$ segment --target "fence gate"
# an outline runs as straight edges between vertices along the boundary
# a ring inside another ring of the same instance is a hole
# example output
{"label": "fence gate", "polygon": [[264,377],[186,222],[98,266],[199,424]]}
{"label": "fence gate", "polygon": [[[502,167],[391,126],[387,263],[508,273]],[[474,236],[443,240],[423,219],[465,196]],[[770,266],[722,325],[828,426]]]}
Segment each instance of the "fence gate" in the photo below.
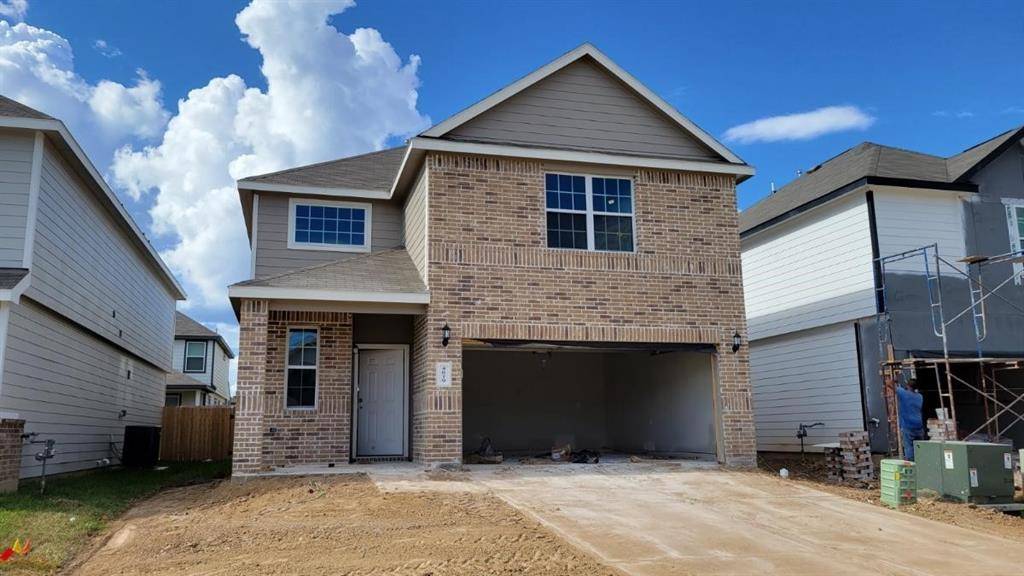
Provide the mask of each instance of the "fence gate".
{"label": "fence gate", "polygon": [[233,436],[233,408],[229,406],[165,406],[163,410],[160,452],[160,459],[170,461],[192,461],[229,459],[231,455]]}

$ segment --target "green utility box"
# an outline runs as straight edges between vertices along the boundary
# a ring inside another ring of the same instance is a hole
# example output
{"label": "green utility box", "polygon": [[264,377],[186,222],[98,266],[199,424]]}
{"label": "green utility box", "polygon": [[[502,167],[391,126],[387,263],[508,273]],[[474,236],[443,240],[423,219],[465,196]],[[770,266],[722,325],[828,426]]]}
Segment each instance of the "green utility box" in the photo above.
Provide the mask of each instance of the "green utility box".
{"label": "green utility box", "polygon": [[941,495],[952,497],[965,502],[984,504],[1012,503],[1014,495],[1012,448],[1006,445],[976,442],[950,441],[916,441],[914,445],[918,490],[932,490]]}
{"label": "green utility box", "polygon": [[917,487],[915,469],[915,463],[910,461],[894,459],[885,459],[881,461],[880,478],[881,501],[889,506],[894,507],[909,505],[916,502]]}

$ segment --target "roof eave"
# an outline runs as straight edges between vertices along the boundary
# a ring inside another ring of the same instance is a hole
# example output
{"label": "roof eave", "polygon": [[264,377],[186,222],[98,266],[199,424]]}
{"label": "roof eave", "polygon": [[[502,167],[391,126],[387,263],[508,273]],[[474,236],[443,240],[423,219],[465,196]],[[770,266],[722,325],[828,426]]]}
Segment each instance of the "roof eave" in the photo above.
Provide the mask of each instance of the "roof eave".
{"label": "roof eave", "polygon": [[1024,137],[1024,126],[1020,126],[1015,133],[991,152],[977,162],[970,168],[958,177],[955,181],[959,183],[965,182],[969,182],[971,178],[991,162],[1009,149]]}

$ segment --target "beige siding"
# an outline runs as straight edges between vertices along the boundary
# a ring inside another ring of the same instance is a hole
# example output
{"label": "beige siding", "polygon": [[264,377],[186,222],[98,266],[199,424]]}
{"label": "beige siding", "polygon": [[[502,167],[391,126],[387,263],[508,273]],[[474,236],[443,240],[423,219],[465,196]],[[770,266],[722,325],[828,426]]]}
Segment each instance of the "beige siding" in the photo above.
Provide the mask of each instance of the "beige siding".
{"label": "beige siding", "polygon": [[[22,303],[11,308],[0,400],[0,411],[16,413],[26,420],[26,432],[38,432],[38,440],[55,439],[57,456],[47,464],[47,473],[94,468],[97,460],[113,456],[109,445],[113,441],[120,451],[125,425],[160,426],[165,384],[163,372],[85,331],[29,300],[22,298]],[[25,446],[22,462],[22,477],[39,475],[39,464],[32,456],[41,446]],[[119,417],[120,410],[127,411],[123,418]]]}
{"label": "beige siding", "polygon": [[[259,202],[256,247],[256,265],[255,278],[261,278],[284,273],[289,271],[359,255],[354,253],[336,251],[289,249],[287,243],[289,211],[289,194],[262,193]],[[371,248],[376,251],[402,245],[402,209],[394,202],[364,200],[372,205]],[[364,202],[359,199],[353,201]]]}
{"label": "beige siding", "polygon": [[405,241],[406,249],[417,268],[425,284],[427,279],[427,184],[428,177],[426,168],[424,168],[414,189],[407,200],[404,209]]}
{"label": "beige siding", "polygon": [[223,395],[225,399],[230,398],[229,370],[230,360],[219,345],[213,343],[214,352],[211,354],[215,357],[213,368],[213,383],[218,392]]}
{"label": "beige siding", "polygon": [[34,140],[34,133],[27,131],[14,131],[0,130],[0,267],[21,267],[23,262],[25,229],[27,221],[30,181]]}
{"label": "beige siding", "polygon": [[129,234],[101,203],[94,193],[47,142],[44,152],[38,206],[31,286],[26,295],[89,330],[123,347],[163,369],[170,369],[175,303],[159,273],[130,239]]}
{"label": "beige siding", "polygon": [[619,81],[589,61],[581,60],[570,65],[448,133],[446,138],[494,143],[501,143],[652,156],[706,159],[717,158],[713,152]]}

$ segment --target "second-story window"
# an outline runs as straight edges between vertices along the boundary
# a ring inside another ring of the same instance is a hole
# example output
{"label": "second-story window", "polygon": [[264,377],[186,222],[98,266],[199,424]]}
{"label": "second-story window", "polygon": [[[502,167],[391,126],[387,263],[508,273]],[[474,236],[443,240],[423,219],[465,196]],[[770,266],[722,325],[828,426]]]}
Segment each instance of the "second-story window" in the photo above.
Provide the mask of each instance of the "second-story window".
{"label": "second-story window", "polygon": [[624,251],[629,252],[634,250],[634,229],[632,183],[630,179],[560,174],[546,174],[545,179],[547,231],[547,245],[551,248],[561,248],[602,251]]}
{"label": "second-story window", "polygon": [[290,203],[289,248],[314,249],[344,251],[370,251],[370,241],[371,205],[363,203],[335,202],[293,199]]}
{"label": "second-story window", "polygon": [[187,341],[185,344],[185,350],[183,371],[187,373],[198,373],[205,372],[206,352],[206,341]]}

